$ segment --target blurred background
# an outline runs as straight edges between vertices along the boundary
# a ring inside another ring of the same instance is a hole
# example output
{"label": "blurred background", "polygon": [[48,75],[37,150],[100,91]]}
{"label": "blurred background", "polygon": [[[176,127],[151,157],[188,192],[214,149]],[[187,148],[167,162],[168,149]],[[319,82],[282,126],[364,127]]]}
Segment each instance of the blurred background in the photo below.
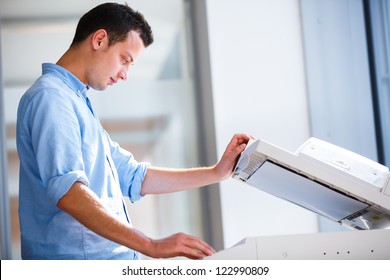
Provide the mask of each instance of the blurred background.
{"label": "blurred background", "polygon": [[[103,125],[114,140],[133,153],[138,161],[148,161],[157,166],[178,167],[206,166],[216,163],[234,133],[244,132],[294,152],[307,138],[314,136],[356,152],[388,166],[390,162],[390,86],[389,79],[390,57],[390,4],[388,0],[168,0],[161,1],[143,0],[127,0],[128,5],[143,13],[153,29],[155,41],[142,55],[136,65],[131,68],[128,80],[101,92],[89,91],[90,99]],[[18,213],[18,159],[15,140],[16,111],[19,99],[25,91],[40,75],[42,62],[56,62],[69,46],[80,16],[103,1],[91,0],[78,1],[36,0],[0,0],[0,66],[1,184],[0,188],[1,218],[1,259],[20,259],[20,243]],[[179,231],[202,237],[218,250],[229,247],[248,236],[302,233],[345,230],[337,225],[301,208],[259,191],[229,178],[220,184],[195,190],[160,196],[147,196],[135,205],[128,202],[130,215],[136,227],[151,237],[161,238]]]}

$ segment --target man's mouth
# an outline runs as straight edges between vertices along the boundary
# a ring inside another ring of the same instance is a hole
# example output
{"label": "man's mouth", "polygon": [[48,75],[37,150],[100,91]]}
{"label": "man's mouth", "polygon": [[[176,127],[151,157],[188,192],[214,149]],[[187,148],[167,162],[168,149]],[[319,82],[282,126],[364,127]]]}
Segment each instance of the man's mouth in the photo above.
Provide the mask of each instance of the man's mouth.
{"label": "man's mouth", "polygon": [[112,85],[116,83],[117,81],[111,77],[110,80],[109,85]]}

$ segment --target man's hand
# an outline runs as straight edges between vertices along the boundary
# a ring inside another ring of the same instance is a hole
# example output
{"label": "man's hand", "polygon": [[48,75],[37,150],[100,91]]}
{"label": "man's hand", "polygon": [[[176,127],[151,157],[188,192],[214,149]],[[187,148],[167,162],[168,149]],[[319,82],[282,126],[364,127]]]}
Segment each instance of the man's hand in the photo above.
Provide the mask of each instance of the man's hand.
{"label": "man's hand", "polygon": [[249,140],[253,138],[249,135],[245,134],[235,134],[226,148],[225,151],[217,165],[214,167],[216,172],[217,172],[223,180],[231,176],[234,168],[238,160],[239,156],[244,150]]}
{"label": "man's hand", "polygon": [[162,239],[155,240],[151,240],[151,245],[149,250],[147,249],[143,252],[147,255],[154,258],[169,258],[181,256],[192,259],[201,259],[207,256],[209,256],[215,253],[215,250],[209,245],[207,243],[196,237],[192,236],[182,233],[178,233]]}
{"label": "man's hand", "polygon": [[192,189],[216,183],[227,178],[232,175],[233,169],[237,162],[240,154],[245,148],[247,143],[252,137],[246,134],[236,134],[232,138],[220,160],[215,166],[184,169],[174,169],[155,167],[151,166],[149,167],[143,182],[141,192],[142,195],[149,194],[159,194],[168,193]]}

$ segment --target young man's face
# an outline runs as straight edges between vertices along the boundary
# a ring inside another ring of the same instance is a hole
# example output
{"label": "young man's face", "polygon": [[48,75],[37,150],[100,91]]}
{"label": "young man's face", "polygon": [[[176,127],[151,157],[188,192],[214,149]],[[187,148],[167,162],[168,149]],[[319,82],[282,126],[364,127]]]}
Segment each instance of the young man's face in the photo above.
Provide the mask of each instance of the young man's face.
{"label": "young man's face", "polygon": [[145,47],[142,40],[137,32],[133,31],[130,31],[127,38],[124,41],[116,43],[112,46],[108,46],[108,37],[98,43],[98,48],[94,57],[93,66],[89,68],[91,73],[87,73],[88,77],[89,86],[97,90],[103,90],[121,80],[126,80],[129,69],[131,66],[137,59]]}

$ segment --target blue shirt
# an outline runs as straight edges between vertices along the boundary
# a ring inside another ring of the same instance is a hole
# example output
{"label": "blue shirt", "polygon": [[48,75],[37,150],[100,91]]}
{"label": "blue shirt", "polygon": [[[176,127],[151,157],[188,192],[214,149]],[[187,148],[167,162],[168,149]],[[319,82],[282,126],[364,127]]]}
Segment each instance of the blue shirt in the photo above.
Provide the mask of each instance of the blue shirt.
{"label": "blue shirt", "polygon": [[123,222],[130,223],[123,197],[128,196],[132,202],[139,201],[141,185],[147,170],[148,163],[140,163],[135,160],[132,154],[124,150],[116,143],[112,141],[101,125],[86,95],[88,87],[66,69],[54,64],[42,64],[43,74],[21,98],[18,109],[17,122],[17,146],[20,163],[19,210],[21,233],[22,259],[139,259],[139,254],[133,250],[101,237],[85,227],[68,214],[57,207],[57,203],[76,181],[80,181],[91,189],[101,200],[107,209],[113,213]]}

